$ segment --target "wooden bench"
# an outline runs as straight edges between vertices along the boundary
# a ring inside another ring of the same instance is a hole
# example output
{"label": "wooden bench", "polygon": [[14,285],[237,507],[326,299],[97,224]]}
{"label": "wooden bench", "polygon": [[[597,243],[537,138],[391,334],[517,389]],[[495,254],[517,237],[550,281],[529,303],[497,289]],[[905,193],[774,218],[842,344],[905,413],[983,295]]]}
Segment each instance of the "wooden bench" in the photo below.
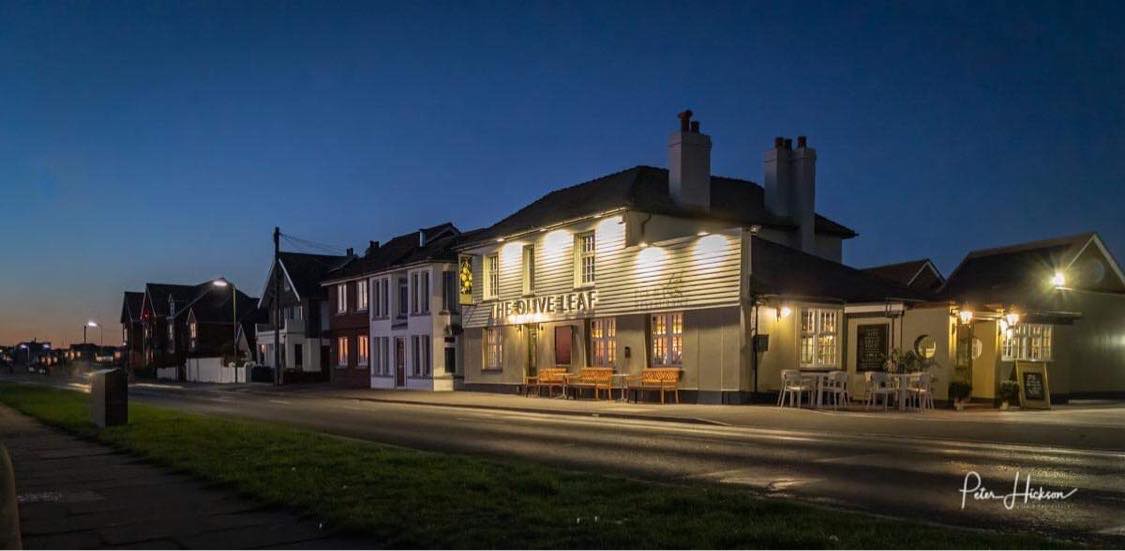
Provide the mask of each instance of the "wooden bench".
{"label": "wooden bench", "polygon": [[568,372],[567,368],[540,368],[536,376],[525,376],[524,387],[525,396],[529,395],[532,389],[535,389],[537,394],[541,396],[543,388],[547,389],[549,397],[553,396],[553,392],[555,388],[559,389],[560,393],[565,391],[565,386],[566,382],[565,378]]}
{"label": "wooden bench", "polygon": [[634,402],[639,401],[641,391],[659,391],[661,404],[665,403],[665,396],[666,392],[672,392],[678,405],[680,401],[678,385],[682,371],[680,368],[646,368],[639,374],[628,377],[627,382],[627,389],[633,392]]}
{"label": "wooden bench", "polygon": [[575,394],[576,400],[583,389],[591,389],[593,392],[594,399],[598,399],[599,393],[604,390],[607,400],[611,398],[611,394],[614,368],[604,367],[588,367],[582,369],[576,374],[566,374],[566,385],[564,390],[569,396],[569,390],[574,388]]}

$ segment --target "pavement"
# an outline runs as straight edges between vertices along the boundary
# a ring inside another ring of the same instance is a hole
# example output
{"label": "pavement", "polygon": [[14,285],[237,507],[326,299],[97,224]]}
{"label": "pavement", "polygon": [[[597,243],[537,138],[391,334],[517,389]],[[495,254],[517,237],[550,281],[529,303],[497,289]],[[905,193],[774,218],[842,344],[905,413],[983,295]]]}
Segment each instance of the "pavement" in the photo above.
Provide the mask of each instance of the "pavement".
{"label": "pavement", "polygon": [[287,547],[334,549],[369,548],[375,544],[327,529],[314,517],[283,509],[267,507],[222,488],[145,463],[139,459],[49,428],[6,407],[0,406],[0,439],[8,447],[14,466],[23,545],[28,549],[143,548],[184,549]]}
{"label": "pavement", "polygon": [[[661,481],[733,485],[762,496],[801,500],[821,505],[940,524],[1037,533],[1119,547],[1125,544],[1125,409],[1114,402],[1088,402],[1047,411],[943,410],[920,413],[816,410],[754,406],[667,405],[580,401],[462,392],[444,394],[336,389],[318,384],[276,388],[266,385],[172,385],[143,383],[131,387],[131,400],[205,414],[266,420],[339,435],[422,449],[527,460],[568,468]],[[1014,499],[1010,509],[998,500],[977,499],[961,490],[978,474],[982,485],[1000,497],[1011,492],[1018,475],[1021,491],[1028,475],[1031,487],[1073,494],[1064,500]]]}

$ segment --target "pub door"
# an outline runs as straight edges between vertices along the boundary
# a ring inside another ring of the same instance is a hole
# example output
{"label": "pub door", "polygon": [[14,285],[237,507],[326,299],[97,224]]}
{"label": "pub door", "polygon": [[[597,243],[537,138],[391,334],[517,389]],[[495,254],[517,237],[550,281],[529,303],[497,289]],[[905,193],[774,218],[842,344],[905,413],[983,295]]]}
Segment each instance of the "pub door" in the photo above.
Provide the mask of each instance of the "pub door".
{"label": "pub door", "polygon": [[405,387],[406,383],[406,366],[405,339],[401,337],[395,337],[394,359],[395,363],[395,387]]}
{"label": "pub door", "polygon": [[525,326],[527,338],[527,351],[526,374],[529,377],[537,376],[537,359],[538,337],[538,324],[530,324]]}

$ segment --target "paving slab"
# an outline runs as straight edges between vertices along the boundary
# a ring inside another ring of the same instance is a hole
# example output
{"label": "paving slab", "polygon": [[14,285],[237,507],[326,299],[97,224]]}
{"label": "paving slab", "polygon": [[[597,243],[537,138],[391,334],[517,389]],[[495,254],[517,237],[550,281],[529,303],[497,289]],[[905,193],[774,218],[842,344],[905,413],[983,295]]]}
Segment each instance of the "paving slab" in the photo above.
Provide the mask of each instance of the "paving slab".
{"label": "paving slab", "polygon": [[158,548],[251,548],[274,547],[309,548],[374,548],[375,543],[326,526],[321,519],[284,508],[269,507],[212,483],[141,461],[137,458],[45,426],[6,407],[0,406],[0,439],[10,451],[14,467],[24,545],[28,549]]}

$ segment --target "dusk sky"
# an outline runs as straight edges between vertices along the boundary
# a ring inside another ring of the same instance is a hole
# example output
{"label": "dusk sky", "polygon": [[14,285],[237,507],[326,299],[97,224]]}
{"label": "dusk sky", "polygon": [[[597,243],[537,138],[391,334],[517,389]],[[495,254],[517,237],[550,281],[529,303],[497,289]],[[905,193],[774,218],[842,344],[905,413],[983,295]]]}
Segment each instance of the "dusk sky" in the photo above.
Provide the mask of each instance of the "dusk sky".
{"label": "dusk sky", "polygon": [[237,2],[6,2],[0,4],[0,245],[0,345],[37,337],[62,345],[79,341],[87,318],[105,323],[105,343],[119,343],[121,293],[151,282],[195,283],[223,275],[257,297],[270,264],[272,228],[343,249],[449,220],[466,229],[490,224],[549,191],[640,164],[664,166],[667,137],[677,126],[676,113],[690,107],[713,139],[713,172],[762,181],[762,153],[777,135],[805,135],[818,151],[817,210],[859,232],[845,247],[845,262],[858,267],[928,256],[947,274],[968,250],[1094,229],[1119,259],[1125,259],[1125,31],[1125,13],[1118,2],[1060,2],[1051,4],[784,2],[720,3],[460,4]]}

